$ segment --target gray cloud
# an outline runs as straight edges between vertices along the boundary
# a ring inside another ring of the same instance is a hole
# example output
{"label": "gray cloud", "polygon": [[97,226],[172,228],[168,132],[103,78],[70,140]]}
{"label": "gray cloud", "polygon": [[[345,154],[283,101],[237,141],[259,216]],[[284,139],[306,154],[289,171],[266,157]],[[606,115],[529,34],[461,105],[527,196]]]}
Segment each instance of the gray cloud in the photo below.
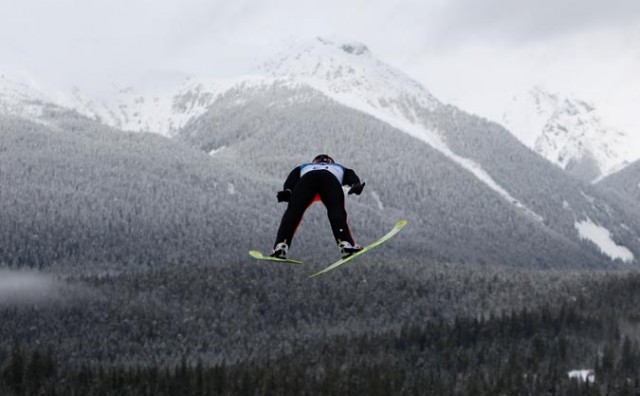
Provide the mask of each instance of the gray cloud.
{"label": "gray cloud", "polygon": [[51,70],[60,74],[81,72],[89,78],[97,79],[100,70],[122,70],[170,67],[191,68],[203,71],[233,70],[239,64],[248,62],[253,55],[259,56],[274,44],[292,36],[339,36],[364,42],[372,48],[381,50],[378,56],[409,59],[416,52],[433,47],[457,51],[459,46],[478,45],[525,45],[529,42],[550,40],[559,36],[598,29],[623,29],[640,25],[640,1],[632,0],[407,0],[395,2],[354,0],[347,2],[339,0],[311,1],[284,0],[276,2],[249,0],[228,1],[194,0],[153,2],[149,0],[133,0],[91,1],[61,0],[54,2],[31,0],[7,1],[0,16],[0,47],[11,49],[2,55],[5,61],[14,58],[35,68]]}
{"label": "gray cloud", "polygon": [[633,0],[538,0],[534,1],[510,0],[451,0],[440,11],[440,17],[435,20],[434,32],[441,39],[452,38],[473,41],[483,41],[521,44],[530,41],[545,41],[561,36],[602,29],[623,29],[640,26],[640,2]]}

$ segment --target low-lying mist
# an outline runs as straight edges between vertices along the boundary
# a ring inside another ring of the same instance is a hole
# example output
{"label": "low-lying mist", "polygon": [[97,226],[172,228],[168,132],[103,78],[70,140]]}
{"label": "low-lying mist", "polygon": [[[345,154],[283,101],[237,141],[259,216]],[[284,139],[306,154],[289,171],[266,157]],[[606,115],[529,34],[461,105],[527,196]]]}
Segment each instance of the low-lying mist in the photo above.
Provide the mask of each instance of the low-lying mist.
{"label": "low-lying mist", "polygon": [[39,303],[59,300],[63,295],[62,291],[66,284],[47,274],[31,271],[16,271],[0,269],[0,306],[9,304],[12,305],[24,303]]}

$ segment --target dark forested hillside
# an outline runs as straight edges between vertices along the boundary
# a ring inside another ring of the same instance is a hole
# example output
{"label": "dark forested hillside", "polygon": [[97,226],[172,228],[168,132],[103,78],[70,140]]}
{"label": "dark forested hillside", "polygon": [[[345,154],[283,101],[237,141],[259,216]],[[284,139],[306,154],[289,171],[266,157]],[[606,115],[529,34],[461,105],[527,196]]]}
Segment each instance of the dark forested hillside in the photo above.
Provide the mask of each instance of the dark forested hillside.
{"label": "dark forested hillside", "polygon": [[[62,113],[46,124],[10,118],[0,119],[0,199],[3,209],[0,214],[0,263],[13,267],[44,268],[59,265],[69,265],[85,270],[196,263],[234,258],[248,247],[240,245],[249,237],[247,229],[259,230],[260,218],[258,209],[250,214],[239,208],[254,208],[259,201],[267,199],[266,192],[257,196],[249,192],[256,183],[256,177],[238,172],[232,167],[221,170],[206,154],[174,141],[152,134],[119,132],[82,118],[72,113]],[[272,229],[266,224],[263,232]]]}
{"label": "dark forested hillside", "polygon": [[77,361],[113,363],[145,363],[174,360],[187,350],[209,362],[244,360],[252,356],[273,356],[288,352],[291,348],[329,337],[384,332],[414,323],[490,314],[571,300],[590,278],[590,274],[506,270],[488,267],[482,268],[398,260],[394,261],[377,260],[372,256],[369,260],[364,258],[326,276],[309,280],[307,276],[322,266],[311,263],[301,267],[249,261],[234,264],[181,266],[107,274],[68,276],[61,280],[57,298],[49,303],[45,300],[35,303],[0,305],[0,347],[9,348],[13,340],[26,340],[41,344],[55,338],[60,353]]}
{"label": "dark forested hillside", "polygon": [[[203,357],[201,349],[191,340],[180,356],[114,363],[120,359],[87,360],[80,351],[70,359],[63,344],[49,347],[25,346],[19,337],[5,346],[0,354],[0,391],[7,395],[38,394],[155,395],[225,395],[240,394],[273,395],[413,394],[462,395],[531,394],[579,395],[634,394],[640,390],[640,350],[637,330],[639,324],[640,278],[637,274],[593,275],[577,284],[561,282],[561,288],[575,294],[560,304],[541,304],[503,310],[484,315],[433,316],[433,312],[390,328],[371,327],[363,331],[326,332],[324,337],[297,339],[293,334],[284,341],[276,337],[265,340],[273,345],[267,353],[252,353],[240,359],[213,361]],[[289,314],[301,320],[309,311],[302,304]],[[568,376],[577,369],[590,374],[588,382]],[[326,314],[321,305],[317,307],[318,317],[309,318],[313,326],[321,326],[318,321]],[[506,284],[500,273],[494,273],[494,286],[501,290]],[[353,315],[370,308],[357,303],[350,309]],[[254,346],[256,340],[242,327],[242,332]],[[212,335],[208,348],[212,348],[220,335]],[[178,333],[178,338],[189,338],[193,333]],[[265,336],[271,331],[263,327],[258,331]],[[192,311],[193,320],[200,319],[198,313]],[[177,327],[185,326],[185,319],[178,321]],[[125,321],[120,325],[136,329]],[[370,299],[370,307],[375,309],[376,303]],[[459,305],[449,296],[451,305]],[[441,272],[436,278],[446,280]],[[433,310],[443,309],[435,303]],[[338,295],[328,294],[330,300]],[[453,294],[460,290],[450,289]]]}

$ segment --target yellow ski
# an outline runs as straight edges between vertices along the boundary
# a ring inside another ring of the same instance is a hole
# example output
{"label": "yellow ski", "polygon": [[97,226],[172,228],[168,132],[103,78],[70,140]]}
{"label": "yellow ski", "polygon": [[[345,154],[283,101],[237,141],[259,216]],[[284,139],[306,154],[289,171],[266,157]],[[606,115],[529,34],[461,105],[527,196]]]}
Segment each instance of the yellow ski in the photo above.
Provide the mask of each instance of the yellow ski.
{"label": "yellow ski", "polygon": [[261,260],[278,262],[289,263],[298,265],[302,265],[304,263],[302,262],[297,260],[289,259],[285,259],[277,258],[265,255],[259,251],[255,250],[251,250],[250,249],[249,254],[250,255],[256,259]]}
{"label": "yellow ski", "polygon": [[360,251],[338,261],[334,263],[322,270],[310,276],[312,278],[325,274],[337,268],[374,248],[391,239],[403,229],[407,223],[407,220],[402,220],[397,222],[391,231],[376,241],[366,246]]}

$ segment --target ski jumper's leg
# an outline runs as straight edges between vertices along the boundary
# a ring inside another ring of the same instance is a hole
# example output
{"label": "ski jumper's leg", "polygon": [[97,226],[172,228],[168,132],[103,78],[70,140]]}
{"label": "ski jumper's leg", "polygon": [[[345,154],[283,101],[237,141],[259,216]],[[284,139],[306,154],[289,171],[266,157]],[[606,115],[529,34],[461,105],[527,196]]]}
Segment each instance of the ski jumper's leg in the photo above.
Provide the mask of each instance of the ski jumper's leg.
{"label": "ski jumper's leg", "polygon": [[351,234],[347,221],[347,213],[345,207],[345,197],[342,188],[338,179],[329,172],[319,171],[315,173],[321,174],[320,186],[319,191],[321,200],[327,209],[327,213],[331,226],[334,237],[337,243],[345,241],[355,246],[355,242]]}
{"label": "ski jumper's leg", "polygon": [[305,212],[309,206],[313,203],[314,199],[318,193],[317,172],[309,172],[302,177],[292,192],[287,208],[282,218],[274,247],[279,243],[283,242],[290,246],[294,236]]}

